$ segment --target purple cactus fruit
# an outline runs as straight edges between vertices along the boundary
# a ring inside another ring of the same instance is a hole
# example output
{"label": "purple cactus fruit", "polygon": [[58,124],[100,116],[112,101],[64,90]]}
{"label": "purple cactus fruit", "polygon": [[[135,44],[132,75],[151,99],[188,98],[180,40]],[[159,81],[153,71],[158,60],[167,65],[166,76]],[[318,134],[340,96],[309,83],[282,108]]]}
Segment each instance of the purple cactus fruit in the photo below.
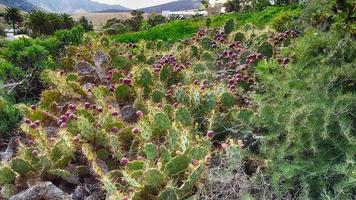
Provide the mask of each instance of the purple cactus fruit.
{"label": "purple cactus fruit", "polygon": [[120,164],[126,166],[128,164],[129,160],[125,157],[124,157],[120,160]]}
{"label": "purple cactus fruit", "polygon": [[112,116],[116,117],[119,116],[119,113],[116,111],[112,113]]}
{"label": "purple cactus fruit", "polygon": [[87,102],[86,101],[84,105],[85,109],[90,109],[91,105],[91,103]]}
{"label": "purple cactus fruit", "polygon": [[68,120],[68,119],[67,115],[62,115],[61,114],[60,119],[62,122],[67,122]]}
{"label": "purple cactus fruit", "polygon": [[72,104],[71,105],[70,103],[69,108],[71,111],[76,111],[77,107],[76,105]]}
{"label": "purple cactus fruit", "polygon": [[179,104],[180,103],[177,102],[173,103],[173,107],[176,108],[180,107],[179,106]]}
{"label": "purple cactus fruit", "polygon": [[36,123],[31,123],[30,126],[32,129],[37,129],[38,125],[37,127]]}
{"label": "purple cactus fruit", "polygon": [[216,132],[209,130],[211,131],[208,131],[206,136],[211,139],[212,138],[214,137],[215,133]]}
{"label": "purple cactus fruit", "polygon": [[69,119],[77,119],[77,116],[76,115],[72,113],[72,114],[69,115]]}
{"label": "purple cactus fruit", "polygon": [[111,127],[111,132],[114,133],[118,133],[119,129],[117,127],[113,127],[112,129]]}
{"label": "purple cactus fruit", "polygon": [[97,105],[96,110],[98,113],[102,113],[103,112],[103,108],[99,106],[98,107]]}
{"label": "purple cactus fruit", "polygon": [[37,119],[34,123],[38,126],[40,126],[40,121],[38,120]]}
{"label": "purple cactus fruit", "polygon": [[17,138],[13,141],[18,145],[21,143],[21,142],[19,138]]}
{"label": "purple cactus fruit", "polygon": [[221,143],[221,148],[225,150],[228,149],[229,145],[225,143],[223,143],[222,145]]}
{"label": "purple cactus fruit", "polygon": [[139,111],[136,112],[136,116],[139,118],[142,118],[144,114],[143,113],[143,112],[139,110]]}
{"label": "purple cactus fruit", "polygon": [[138,156],[137,159],[138,160],[142,161],[143,159],[144,161],[144,157],[140,156]]}
{"label": "purple cactus fruit", "polygon": [[66,128],[67,127],[67,123],[63,122],[60,126],[60,128]]}
{"label": "purple cactus fruit", "polygon": [[28,119],[25,119],[25,123],[29,125],[32,123],[32,120]]}
{"label": "purple cactus fruit", "polygon": [[37,150],[33,150],[32,153],[33,156],[38,157],[39,155],[39,151]]}
{"label": "purple cactus fruit", "polygon": [[38,109],[37,108],[37,106],[35,105],[31,105],[31,109],[34,110]]}
{"label": "purple cactus fruit", "polygon": [[195,159],[194,160],[193,158],[192,163],[194,166],[198,166],[199,165],[199,161]]}
{"label": "purple cactus fruit", "polygon": [[140,133],[140,129],[136,127],[133,129],[132,128],[132,133],[136,134]]}

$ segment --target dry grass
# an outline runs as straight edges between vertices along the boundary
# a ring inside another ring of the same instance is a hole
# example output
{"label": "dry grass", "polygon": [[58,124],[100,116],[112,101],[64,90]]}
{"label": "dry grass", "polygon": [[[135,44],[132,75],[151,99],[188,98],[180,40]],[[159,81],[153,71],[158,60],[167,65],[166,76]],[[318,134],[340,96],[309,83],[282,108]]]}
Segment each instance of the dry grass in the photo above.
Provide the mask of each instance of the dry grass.
{"label": "dry grass", "polygon": [[[101,30],[101,29],[105,24],[107,20],[114,18],[123,19],[123,20],[131,18],[131,14],[128,12],[123,12],[119,13],[117,12],[115,13],[87,13],[73,14],[73,18],[76,20],[78,20],[81,16],[85,16],[86,17],[91,21],[93,22],[94,28],[96,30]],[[144,14],[144,17],[147,18],[148,16],[148,14]]]}

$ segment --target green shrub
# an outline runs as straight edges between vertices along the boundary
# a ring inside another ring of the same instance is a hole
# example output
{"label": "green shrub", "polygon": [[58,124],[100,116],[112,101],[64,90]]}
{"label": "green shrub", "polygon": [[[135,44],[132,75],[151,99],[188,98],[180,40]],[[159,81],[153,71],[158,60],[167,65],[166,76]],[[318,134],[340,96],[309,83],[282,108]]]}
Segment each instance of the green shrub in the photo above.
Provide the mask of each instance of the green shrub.
{"label": "green shrub", "polygon": [[290,12],[285,12],[283,13],[282,13],[275,18],[273,20],[271,23],[272,28],[279,32],[283,32],[293,27],[290,27],[292,22],[297,16]]}
{"label": "green shrub", "polygon": [[154,13],[150,15],[148,19],[148,25],[151,27],[157,26],[157,25],[165,23],[167,21],[165,17],[159,14],[156,14]]}
{"label": "green shrub", "polygon": [[[328,57],[335,49],[335,44],[343,41],[332,33],[319,33],[313,32],[298,39],[291,47],[295,46],[295,62],[284,69],[277,67],[275,62],[261,62],[257,68],[256,74],[263,85],[264,91],[258,94],[254,98],[259,107],[258,111],[261,134],[265,136],[260,149],[268,161],[268,172],[273,190],[277,195],[294,194],[298,195],[300,199],[322,199],[326,198],[351,199],[356,188],[353,163],[355,162],[354,152],[355,146],[355,118],[352,113],[356,112],[355,102],[356,98],[353,78],[356,72],[354,66],[354,60],[349,60],[338,54],[338,62],[319,62]],[[295,188],[302,188],[297,194]],[[338,63],[335,67],[332,63]]]}
{"label": "green shrub", "polygon": [[20,117],[18,109],[12,104],[4,98],[1,95],[0,98],[0,135],[7,134],[9,134],[18,124],[21,118]]}

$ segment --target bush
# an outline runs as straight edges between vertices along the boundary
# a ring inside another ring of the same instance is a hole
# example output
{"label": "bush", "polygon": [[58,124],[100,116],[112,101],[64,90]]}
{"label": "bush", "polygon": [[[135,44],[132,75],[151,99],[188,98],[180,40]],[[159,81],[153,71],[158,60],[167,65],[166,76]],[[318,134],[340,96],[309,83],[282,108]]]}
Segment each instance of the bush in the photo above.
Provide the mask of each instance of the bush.
{"label": "bush", "polygon": [[[342,43],[342,39],[333,33],[317,33],[313,32],[298,39],[291,48],[295,50],[295,63],[284,69],[278,68],[275,62],[260,63],[256,73],[262,84],[264,89],[254,98],[259,107],[258,111],[260,131],[265,138],[262,143],[261,150],[269,162],[268,171],[272,187],[276,194],[280,196],[288,194],[295,195],[302,199],[330,199],[334,198],[343,199],[351,199],[356,187],[353,176],[355,159],[352,152],[355,147],[354,135],[355,119],[352,113],[356,112],[355,100],[356,101],[355,89],[352,89],[354,82],[352,77],[356,72],[353,66],[354,61],[341,53],[334,54],[339,60],[327,61],[329,56],[333,55],[337,43]],[[348,51],[355,52],[355,43],[349,42],[346,46],[340,47],[348,49]],[[300,188],[299,192],[294,188]]]}
{"label": "bush", "polygon": [[150,27],[153,27],[158,25],[161,24],[165,23],[168,20],[165,17],[159,14],[154,13],[150,15],[148,19],[148,23]]}
{"label": "bush", "polygon": [[227,1],[224,5],[226,8],[226,12],[239,12],[241,9],[241,4],[240,0],[231,0]]}
{"label": "bush", "polygon": [[0,24],[0,36],[6,36],[5,28],[3,24]]}
{"label": "bush", "polygon": [[253,10],[257,11],[261,11],[267,7],[270,6],[270,1],[268,0],[253,0],[252,3]]}
{"label": "bush", "polygon": [[121,34],[127,32],[127,28],[124,24],[120,23],[115,23],[113,24],[112,24],[108,27],[105,28],[104,31],[109,34],[112,35],[117,34]]}
{"label": "bush", "polygon": [[79,26],[80,25],[84,28],[85,32],[89,32],[94,30],[94,27],[91,21],[89,21],[85,16],[81,16],[78,22]]}
{"label": "bush", "polygon": [[21,118],[18,110],[15,105],[12,104],[1,95],[0,96],[0,135],[9,134],[18,124]]}
{"label": "bush", "polygon": [[285,12],[283,13],[282,13],[275,18],[273,20],[271,23],[272,28],[279,32],[283,32],[287,30],[288,29],[292,28],[291,26],[293,21],[297,18],[298,18],[299,15],[291,12]]}

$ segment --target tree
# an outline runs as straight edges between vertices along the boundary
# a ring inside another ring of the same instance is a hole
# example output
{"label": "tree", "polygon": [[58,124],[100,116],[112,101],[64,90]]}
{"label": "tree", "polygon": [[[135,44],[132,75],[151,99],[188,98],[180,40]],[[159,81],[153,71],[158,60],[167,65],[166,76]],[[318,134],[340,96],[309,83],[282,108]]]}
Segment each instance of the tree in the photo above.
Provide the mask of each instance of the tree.
{"label": "tree", "polygon": [[38,10],[37,10],[29,13],[26,18],[27,19],[25,24],[27,28],[31,30],[33,35],[36,36],[40,36],[45,35],[49,33],[50,25],[49,21],[50,21],[48,16],[46,12]]}
{"label": "tree", "polygon": [[270,1],[268,0],[253,0],[252,2],[252,6],[254,10],[258,11],[262,11],[265,8],[270,5]]}
{"label": "tree", "polygon": [[5,9],[5,13],[3,14],[4,20],[5,18],[6,23],[11,24],[13,28],[14,34],[16,33],[16,24],[18,24],[22,22],[23,21],[23,17],[20,10],[17,8],[11,7],[9,7]]}
{"label": "tree", "polygon": [[210,5],[209,0],[201,0],[201,4],[205,7],[206,10]]}
{"label": "tree", "polygon": [[241,10],[241,6],[240,2],[241,4],[240,0],[231,0],[227,2],[223,5],[226,7],[226,11],[229,12],[239,12]]}
{"label": "tree", "polygon": [[71,16],[71,15],[65,13],[60,15],[62,19],[62,28],[65,29],[69,29],[73,28],[73,27],[75,23],[75,22]]}
{"label": "tree", "polygon": [[166,22],[166,18],[163,16],[159,14],[154,13],[152,14],[151,14],[148,20],[148,25],[149,23],[150,27],[153,27],[157,25],[162,24]]}
{"label": "tree", "polygon": [[134,10],[131,12],[132,18],[126,21],[127,25],[131,28],[131,30],[136,32],[140,30],[144,17],[143,19],[143,11]]}
{"label": "tree", "polygon": [[78,24],[82,26],[86,32],[89,32],[94,30],[94,28],[92,22],[88,20],[85,16],[84,16],[80,17],[80,18],[78,22]]}

